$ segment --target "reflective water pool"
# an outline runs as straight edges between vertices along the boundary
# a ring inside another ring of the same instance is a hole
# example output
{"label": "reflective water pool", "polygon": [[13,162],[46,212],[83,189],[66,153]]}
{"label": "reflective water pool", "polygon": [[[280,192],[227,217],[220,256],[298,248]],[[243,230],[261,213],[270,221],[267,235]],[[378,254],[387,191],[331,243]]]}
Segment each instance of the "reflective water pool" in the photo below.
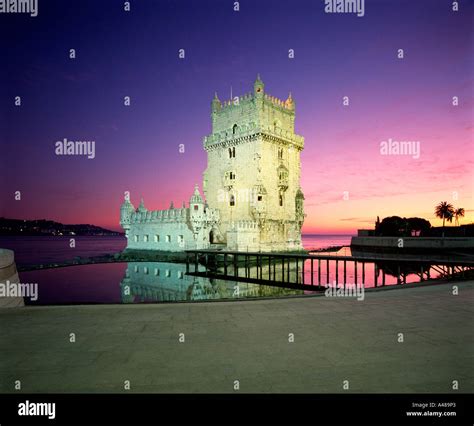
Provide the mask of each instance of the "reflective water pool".
{"label": "reflective water pool", "polygon": [[38,300],[34,302],[26,300],[26,304],[35,305],[64,304],[117,303],[185,302],[224,299],[233,300],[263,297],[272,297],[311,294],[302,290],[296,290],[246,283],[237,283],[228,281],[189,276],[185,274],[186,267],[184,264],[157,262],[129,262],[127,263],[116,263],[74,266],[27,272],[20,273],[20,279],[22,283],[38,283]]}

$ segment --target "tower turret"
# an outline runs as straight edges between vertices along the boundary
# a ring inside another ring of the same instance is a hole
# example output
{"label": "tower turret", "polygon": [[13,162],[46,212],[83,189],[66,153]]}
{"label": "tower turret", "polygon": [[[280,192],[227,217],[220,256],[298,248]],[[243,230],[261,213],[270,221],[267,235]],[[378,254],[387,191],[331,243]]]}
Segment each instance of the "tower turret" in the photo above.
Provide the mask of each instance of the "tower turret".
{"label": "tower turret", "polygon": [[254,94],[259,97],[263,97],[264,89],[264,85],[263,81],[260,78],[260,73],[259,75],[258,73],[257,78],[254,83]]}
{"label": "tower turret", "polygon": [[298,224],[300,231],[306,215],[304,212],[304,202],[305,198],[303,193],[301,187],[297,190],[295,198],[295,216],[298,223]]}
{"label": "tower turret", "polygon": [[120,224],[125,231],[126,236],[128,239],[128,232],[130,228],[131,218],[132,213],[135,211],[133,204],[131,204],[128,198],[125,198],[125,199],[120,209]]}
{"label": "tower turret", "polygon": [[217,95],[217,91],[211,103],[211,106],[212,112],[217,111],[220,109],[222,105]]}
{"label": "tower turret", "polygon": [[204,203],[202,196],[200,194],[198,184],[195,184],[194,192],[190,199],[190,207],[194,210],[196,209],[192,206],[195,205],[203,205]]}
{"label": "tower turret", "polygon": [[146,213],[147,211],[146,207],[145,207],[143,198],[142,196],[140,204],[137,210],[140,213]]}
{"label": "tower turret", "polygon": [[201,229],[204,218],[204,201],[199,191],[198,185],[196,183],[193,195],[190,198],[190,217],[193,229],[196,234]]}
{"label": "tower turret", "polygon": [[211,119],[213,127],[215,125],[218,114],[220,111],[222,107],[222,105],[217,95],[217,91],[211,103]]}
{"label": "tower turret", "polygon": [[295,108],[295,104],[293,99],[292,96],[291,92],[290,92],[288,97],[285,102],[286,109],[287,108],[291,110],[294,110]]}

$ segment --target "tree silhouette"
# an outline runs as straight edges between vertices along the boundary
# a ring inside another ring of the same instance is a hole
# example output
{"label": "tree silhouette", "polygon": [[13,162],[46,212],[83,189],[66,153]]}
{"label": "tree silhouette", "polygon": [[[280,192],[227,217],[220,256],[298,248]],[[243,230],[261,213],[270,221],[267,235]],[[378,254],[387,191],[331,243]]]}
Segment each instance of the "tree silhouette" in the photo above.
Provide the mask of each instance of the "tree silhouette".
{"label": "tree silhouette", "polygon": [[464,217],[465,213],[465,209],[463,208],[458,208],[454,210],[455,223],[458,227],[459,225],[459,219],[460,217]]}
{"label": "tree silhouette", "polygon": [[397,216],[385,217],[380,223],[375,222],[378,235],[385,236],[404,236],[409,237],[414,233],[425,237],[429,232],[431,226],[430,222],[422,218],[415,217],[411,218],[402,218]]}
{"label": "tree silhouette", "polygon": [[448,222],[452,222],[453,217],[455,211],[453,205],[443,201],[438,204],[435,208],[435,216],[443,220],[443,238],[444,236],[445,220],[448,220]]}

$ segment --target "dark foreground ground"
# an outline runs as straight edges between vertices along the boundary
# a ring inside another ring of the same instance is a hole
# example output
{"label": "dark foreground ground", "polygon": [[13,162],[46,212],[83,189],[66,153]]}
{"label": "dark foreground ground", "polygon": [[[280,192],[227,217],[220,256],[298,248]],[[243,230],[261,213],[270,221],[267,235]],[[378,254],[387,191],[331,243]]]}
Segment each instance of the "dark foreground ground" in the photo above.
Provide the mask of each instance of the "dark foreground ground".
{"label": "dark foreground ground", "polygon": [[[474,281],[459,283],[459,296],[452,295],[453,283],[424,287],[366,293],[364,301],[320,297],[267,300],[186,304],[26,307],[0,310],[0,392],[15,392],[15,381],[21,381],[21,392],[124,392],[124,381],[130,381],[130,392],[233,392],[237,380],[242,392],[453,392],[453,380],[458,382],[459,392],[474,392],[474,339],[472,331],[474,315]],[[70,343],[70,333],[75,333],[76,343]],[[343,381],[348,381],[349,389],[343,390]],[[184,333],[184,343],[179,341],[180,333]],[[291,332],[295,342],[289,342]]]}

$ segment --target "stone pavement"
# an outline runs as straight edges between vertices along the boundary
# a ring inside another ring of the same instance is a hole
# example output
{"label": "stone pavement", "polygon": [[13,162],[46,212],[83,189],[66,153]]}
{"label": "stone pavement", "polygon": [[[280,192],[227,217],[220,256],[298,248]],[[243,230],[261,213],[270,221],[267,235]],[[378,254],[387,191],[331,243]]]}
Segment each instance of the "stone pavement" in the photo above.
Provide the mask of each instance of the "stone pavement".
{"label": "stone pavement", "polygon": [[[364,301],[318,297],[256,300],[252,301],[138,305],[116,305],[23,307],[0,310],[0,392],[15,392],[15,380],[21,380],[21,392],[124,392],[124,382],[129,379],[131,392],[234,392],[234,383],[238,379],[241,392],[474,392],[473,355],[474,281],[459,283],[459,295],[453,297],[451,284],[366,293]],[[76,343],[70,343],[70,333],[75,333]],[[453,390],[453,380],[459,383],[459,391]],[[342,389],[345,380],[349,383],[349,390]],[[180,333],[184,333],[184,343],[179,341]],[[403,333],[403,342],[399,342],[399,333]],[[291,332],[295,342],[289,342]]]}

